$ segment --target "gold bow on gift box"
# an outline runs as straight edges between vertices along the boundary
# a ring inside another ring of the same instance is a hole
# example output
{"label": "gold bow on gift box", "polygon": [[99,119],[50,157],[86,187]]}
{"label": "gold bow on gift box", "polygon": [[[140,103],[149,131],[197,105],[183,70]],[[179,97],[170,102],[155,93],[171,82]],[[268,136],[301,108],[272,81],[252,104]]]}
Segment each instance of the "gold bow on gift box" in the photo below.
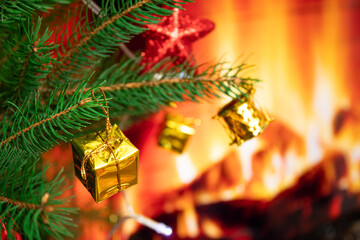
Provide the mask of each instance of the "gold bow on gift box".
{"label": "gold bow on gift box", "polygon": [[[75,174],[86,187],[93,197],[96,202],[98,203],[127,188],[137,183],[138,175],[138,165],[139,151],[120,130],[115,123],[112,127],[107,116],[105,130],[88,134],[77,138],[71,141],[72,145],[74,160]],[[108,110],[103,108],[104,113],[108,116]],[[96,99],[93,93],[94,100]],[[105,94],[103,93],[105,101]]]}

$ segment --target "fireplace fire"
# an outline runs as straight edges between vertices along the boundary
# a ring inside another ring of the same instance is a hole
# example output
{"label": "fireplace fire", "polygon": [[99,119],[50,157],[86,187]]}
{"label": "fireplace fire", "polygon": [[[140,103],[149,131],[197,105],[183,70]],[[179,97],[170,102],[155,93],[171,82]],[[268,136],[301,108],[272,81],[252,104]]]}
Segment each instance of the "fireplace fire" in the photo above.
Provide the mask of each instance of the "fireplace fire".
{"label": "fireplace fire", "polygon": [[[355,66],[358,59],[360,31],[354,29],[354,21],[360,17],[360,6],[357,1],[281,1],[276,6],[269,3],[257,4],[244,1],[227,1],[223,4],[217,4],[213,1],[197,1],[197,9],[207,9],[204,16],[215,21],[217,27],[213,34],[194,47],[200,60],[206,50],[215,58],[231,49],[236,49],[225,59],[232,63],[239,56],[232,56],[233,52],[255,53],[251,60],[258,65],[254,71],[264,80],[256,96],[275,119],[262,134],[238,147],[229,147],[226,137],[218,135],[220,130],[201,116],[194,115],[197,107],[187,105],[179,110],[201,119],[206,129],[212,129],[211,133],[200,129],[198,139],[206,139],[203,145],[197,139],[185,153],[176,157],[160,152],[158,158],[168,161],[164,166],[172,175],[178,175],[178,179],[164,188],[159,181],[150,181],[151,185],[161,190],[161,195],[145,189],[133,194],[133,198],[148,196],[151,200],[145,200],[147,208],[143,208],[141,202],[135,201],[146,215],[153,216],[173,227],[174,233],[170,239],[234,239],[238,240],[267,239],[360,239],[360,141],[358,137],[360,133],[360,115],[358,87],[358,71]],[[129,239],[165,239],[144,228],[139,228]],[[208,116],[213,113],[209,107],[204,115]],[[147,153],[153,145],[149,144],[144,147]],[[152,159],[152,164],[159,166],[160,161]],[[195,15],[200,10],[190,8]],[[213,3],[218,10],[211,9]],[[150,173],[149,179],[156,177]],[[202,155],[196,153],[200,148]]]}
{"label": "fireplace fire", "polygon": [[[360,19],[360,5],[358,0],[301,0],[257,1],[235,0],[218,1],[214,0],[197,0],[195,4],[186,5],[190,14],[210,19],[216,23],[216,28],[209,36],[194,44],[195,56],[200,63],[223,56],[224,61],[235,62],[241,53],[253,55],[246,60],[257,66],[247,74],[263,79],[257,88],[256,99],[275,119],[262,134],[244,143],[241,147],[229,146],[229,139],[219,123],[211,119],[228,100],[199,105],[191,104],[179,105],[177,111],[183,115],[200,119],[202,123],[191,138],[184,152],[179,155],[157,147],[157,138],[165,113],[160,113],[125,133],[140,150],[139,184],[126,191],[136,212],[170,225],[174,229],[171,237],[162,237],[149,229],[138,226],[130,220],[114,235],[114,239],[149,240],[173,239],[270,240],[294,239],[353,240],[360,239],[360,109],[359,79],[360,29],[357,25]],[[111,227],[124,213],[122,197],[116,196],[96,206],[81,185],[76,179],[72,193],[78,196],[72,200],[74,205],[81,206],[81,218],[78,222],[83,231],[81,239],[104,239]],[[61,160],[67,156],[71,158],[71,151],[68,145],[54,150],[59,159],[53,162],[57,172],[60,167],[70,165],[71,160]],[[91,208],[104,209],[99,216],[92,216]],[[71,165],[66,172],[71,172]]]}
{"label": "fireplace fire", "polygon": [[[302,239],[357,239],[352,237],[350,226],[342,226],[341,233],[337,233],[333,221],[345,216],[349,219],[353,219],[360,211],[359,182],[359,164],[360,156],[356,154],[356,145],[350,154],[335,148],[323,148],[323,155],[317,163],[306,162],[306,142],[301,137],[279,122],[273,122],[265,132],[252,142],[245,143],[242,148],[246,149],[248,143],[254,145],[250,160],[252,176],[243,177],[243,161],[247,160],[245,155],[241,153],[240,149],[229,154],[222,160],[203,173],[193,182],[187,186],[165,195],[156,201],[156,205],[152,205],[152,210],[157,209],[158,215],[157,219],[171,225],[176,235],[169,239],[294,239],[310,233],[316,234],[317,238],[298,238]],[[348,111],[340,111],[336,117],[333,126],[333,133],[340,138],[348,131],[355,128],[358,119]],[[133,235],[130,239],[164,239],[147,229],[142,229]],[[270,141],[275,136],[283,136],[274,141]],[[346,238],[339,238],[338,234],[343,234]]]}

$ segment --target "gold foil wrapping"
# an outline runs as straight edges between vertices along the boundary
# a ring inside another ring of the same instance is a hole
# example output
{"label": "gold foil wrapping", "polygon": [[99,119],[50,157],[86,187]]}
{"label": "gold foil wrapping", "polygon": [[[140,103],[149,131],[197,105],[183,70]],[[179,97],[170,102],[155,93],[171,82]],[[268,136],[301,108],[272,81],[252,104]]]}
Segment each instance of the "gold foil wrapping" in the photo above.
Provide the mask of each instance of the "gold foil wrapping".
{"label": "gold foil wrapping", "polygon": [[[139,150],[130,142],[116,125],[113,125],[109,133],[109,140],[107,144],[104,144],[105,139],[107,139],[105,130],[103,131],[91,133],[72,140],[72,145],[75,170],[76,175],[89,191],[96,202],[98,203],[127,188],[137,183],[138,177],[138,166]],[[81,173],[82,162],[85,156],[90,155],[84,167],[86,176],[82,176]],[[96,149],[99,151],[92,151]]]}
{"label": "gold foil wrapping", "polygon": [[256,136],[263,132],[271,120],[265,110],[257,105],[253,98],[254,91],[250,90],[250,97],[246,99],[245,97],[240,99],[236,99],[232,101],[226,105],[219,111],[218,116],[226,129],[227,129],[232,140],[231,144],[241,145],[243,142]]}
{"label": "gold foil wrapping", "polygon": [[183,116],[179,115],[172,114],[168,114],[165,121],[165,125],[159,137],[158,142],[159,146],[161,146],[167,149],[174,151],[178,153],[182,153],[188,140],[191,135],[194,135],[195,131],[193,126],[200,124],[200,120],[192,118],[184,118]]}

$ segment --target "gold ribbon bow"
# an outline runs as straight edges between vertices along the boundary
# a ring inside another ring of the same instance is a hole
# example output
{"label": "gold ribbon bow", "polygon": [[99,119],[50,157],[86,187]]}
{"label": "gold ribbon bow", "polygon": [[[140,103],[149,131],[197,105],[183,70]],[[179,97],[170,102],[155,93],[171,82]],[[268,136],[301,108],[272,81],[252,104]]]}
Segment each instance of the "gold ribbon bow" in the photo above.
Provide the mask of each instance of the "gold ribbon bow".
{"label": "gold ribbon bow", "polygon": [[[115,145],[116,141],[120,141],[120,143],[124,140],[123,138],[119,139],[115,138],[111,136],[111,129],[112,127],[110,121],[109,114],[109,110],[100,105],[102,109],[106,116],[106,124],[105,129],[106,135],[106,139],[105,139],[101,136],[99,132],[96,132],[101,139],[102,139],[103,143],[99,144],[97,147],[87,154],[86,154],[82,160],[81,165],[81,174],[82,178],[86,181],[87,180],[85,167],[87,163],[87,161],[91,158],[93,158],[98,154],[107,149],[109,149],[111,155],[112,153],[116,162],[117,171],[118,187],[120,191],[120,186],[119,165],[119,161],[115,154],[113,150],[113,146]],[[108,107],[106,96],[104,91],[100,88],[98,88],[102,93],[104,98],[106,107]],[[98,100],[96,98],[94,92],[94,90],[92,90],[92,95],[95,101],[99,103],[100,104]]]}

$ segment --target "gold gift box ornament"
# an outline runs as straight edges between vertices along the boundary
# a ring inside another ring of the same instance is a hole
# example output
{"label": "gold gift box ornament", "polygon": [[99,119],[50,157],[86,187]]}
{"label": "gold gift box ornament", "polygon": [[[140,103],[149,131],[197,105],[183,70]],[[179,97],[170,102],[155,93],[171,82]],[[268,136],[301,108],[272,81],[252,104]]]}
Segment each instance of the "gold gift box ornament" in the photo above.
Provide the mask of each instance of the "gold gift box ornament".
{"label": "gold gift box ornament", "polygon": [[106,130],[92,133],[71,140],[73,153],[75,170],[76,175],[88,190],[96,202],[98,203],[131,186],[137,184],[138,178],[138,167],[139,151],[120,130],[115,123],[112,127],[110,124],[108,136]]}
{"label": "gold gift box ornament", "polygon": [[232,141],[230,144],[236,144],[240,146],[245,141],[257,136],[258,135],[263,132],[268,125],[271,119],[265,110],[256,103],[254,99],[254,94],[255,90],[253,88],[248,90],[248,97],[242,96],[238,99],[234,99],[226,105],[219,111],[217,116],[228,131],[229,134]]}
{"label": "gold gift box ornament", "polygon": [[182,153],[188,140],[190,136],[194,135],[195,133],[194,125],[200,125],[201,121],[198,119],[188,117],[186,118],[178,114],[167,114],[165,121],[165,125],[159,137],[158,141],[158,145],[165,148],[173,151],[178,153]]}

